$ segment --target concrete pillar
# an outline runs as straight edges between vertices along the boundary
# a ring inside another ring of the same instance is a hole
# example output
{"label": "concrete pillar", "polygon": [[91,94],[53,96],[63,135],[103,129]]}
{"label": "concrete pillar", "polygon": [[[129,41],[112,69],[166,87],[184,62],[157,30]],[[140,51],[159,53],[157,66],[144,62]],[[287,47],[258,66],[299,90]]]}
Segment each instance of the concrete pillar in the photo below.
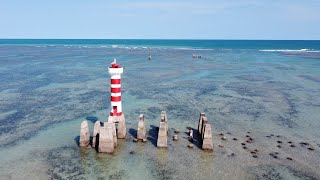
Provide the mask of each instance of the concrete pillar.
{"label": "concrete pillar", "polygon": [[105,123],[105,126],[100,128],[99,141],[99,149],[98,147],[99,152],[106,153],[113,153],[115,149],[114,146],[113,136],[113,132],[112,123]]}
{"label": "concrete pillar", "polygon": [[108,122],[117,123],[118,123],[117,132],[117,138],[122,139],[124,139],[126,136],[126,126],[124,114],[120,115],[122,116],[109,116],[108,121]]}
{"label": "concrete pillar", "polygon": [[88,122],[89,121],[85,120],[81,123],[80,132],[80,140],[79,142],[80,146],[85,147],[83,146],[88,146],[90,142],[90,135],[89,131]]}
{"label": "concrete pillar", "polygon": [[137,139],[142,139],[140,140],[146,139],[146,130],[144,120],[144,115],[142,114],[140,114],[139,119],[138,126],[137,135]]}
{"label": "concrete pillar", "polygon": [[161,122],[165,122],[165,126],[167,134],[168,136],[169,132],[168,123],[166,112],[166,111],[162,111],[161,114]]}
{"label": "concrete pillar", "polygon": [[207,125],[208,121],[208,120],[206,116],[202,116],[202,121],[201,126],[202,124],[201,130],[201,134],[200,134],[203,140],[204,131],[203,133],[205,126],[206,123]]}
{"label": "concrete pillar", "polygon": [[205,115],[205,113],[203,112],[201,112],[200,115],[198,122],[198,133],[201,134],[202,126],[202,117],[206,116]]}
{"label": "concrete pillar", "polygon": [[94,148],[96,144],[97,138],[96,137],[99,132],[100,134],[100,130],[101,124],[100,126],[100,121],[96,121],[94,125],[93,133],[93,137],[92,146]]}
{"label": "concrete pillar", "polygon": [[158,134],[157,147],[167,147],[167,136],[166,123],[161,121],[160,123],[159,130]]}
{"label": "concrete pillar", "polygon": [[203,138],[202,149],[205,150],[213,150],[212,134],[212,132],[211,125],[207,123],[206,123],[203,130]]}

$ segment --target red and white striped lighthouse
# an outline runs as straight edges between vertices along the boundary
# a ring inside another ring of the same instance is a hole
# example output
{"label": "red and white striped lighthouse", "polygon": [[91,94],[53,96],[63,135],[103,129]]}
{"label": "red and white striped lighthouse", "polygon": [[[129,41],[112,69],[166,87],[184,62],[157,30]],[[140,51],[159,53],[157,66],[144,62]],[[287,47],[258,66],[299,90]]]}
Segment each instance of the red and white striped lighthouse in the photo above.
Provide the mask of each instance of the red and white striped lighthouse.
{"label": "red and white striped lighthouse", "polygon": [[123,67],[120,67],[120,65],[116,63],[116,59],[115,58],[113,63],[111,63],[111,67],[109,67],[109,73],[111,77],[111,107],[110,116],[122,116],[122,111],[121,92],[121,75],[123,72]]}

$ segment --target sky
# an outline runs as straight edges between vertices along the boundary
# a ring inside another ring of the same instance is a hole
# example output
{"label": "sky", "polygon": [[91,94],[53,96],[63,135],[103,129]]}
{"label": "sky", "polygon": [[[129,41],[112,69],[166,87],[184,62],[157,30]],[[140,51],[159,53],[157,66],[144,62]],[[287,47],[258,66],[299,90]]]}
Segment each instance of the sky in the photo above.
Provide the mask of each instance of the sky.
{"label": "sky", "polygon": [[104,0],[0,0],[0,38],[14,38],[81,39],[293,39],[320,40],[320,0],[205,0],[120,0],[114,1]]}

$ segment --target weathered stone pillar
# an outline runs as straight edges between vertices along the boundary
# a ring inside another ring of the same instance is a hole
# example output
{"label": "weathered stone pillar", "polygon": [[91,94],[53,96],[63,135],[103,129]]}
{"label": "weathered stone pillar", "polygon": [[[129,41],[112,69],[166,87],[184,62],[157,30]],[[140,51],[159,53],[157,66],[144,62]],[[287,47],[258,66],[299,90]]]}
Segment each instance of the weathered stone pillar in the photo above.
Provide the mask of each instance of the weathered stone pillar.
{"label": "weathered stone pillar", "polygon": [[201,136],[203,140],[203,138],[205,125],[208,123],[208,120],[206,116],[202,116],[202,122],[201,126],[202,124],[201,131]]}
{"label": "weathered stone pillar", "polygon": [[160,123],[159,130],[158,134],[157,147],[167,147],[167,134],[166,123],[161,121]]}
{"label": "weathered stone pillar", "polygon": [[88,122],[89,121],[85,120],[81,123],[80,134],[80,138],[79,145],[85,147],[83,146],[88,146],[90,142],[90,135],[89,131]]}
{"label": "weathered stone pillar", "polygon": [[120,115],[122,116],[109,116],[108,121],[109,122],[118,123],[117,132],[117,138],[122,139],[124,139],[126,136],[126,126],[124,114]]}
{"label": "weathered stone pillar", "polygon": [[99,139],[96,138],[98,137],[96,137],[99,132],[100,134],[100,130],[101,124],[100,126],[100,121],[96,121],[94,125],[93,134],[92,147],[94,148],[98,140],[99,141]]}
{"label": "weathered stone pillar", "polygon": [[211,125],[207,123],[206,123],[203,130],[203,138],[202,149],[205,150],[213,150],[212,134],[212,132]]}
{"label": "weathered stone pillar", "polygon": [[99,141],[99,149],[98,147],[99,152],[108,153],[113,153],[115,148],[114,149],[113,132],[112,123],[105,123],[105,126],[100,128]]}
{"label": "weathered stone pillar", "polygon": [[165,122],[165,126],[167,134],[168,136],[169,132],[168,123],[166,112],[166,111],[162,111],[161,114],[161,122]]}
{"label": "weathered stone pillar", "polygon": [[142,139],[140,140],[146,139],[146,130],[144,120],[144,115],[142,114],[140,114],[139,119],[138,126],[137,135],[137,139]]}
{"label": "weathered stone pillar", "polygon": [[201,112],[200,115],[198,122],[198,133],[201,134],[203,133],[201,133],[202,127],[202,117],[205,117],[205,113],[203,112]]}

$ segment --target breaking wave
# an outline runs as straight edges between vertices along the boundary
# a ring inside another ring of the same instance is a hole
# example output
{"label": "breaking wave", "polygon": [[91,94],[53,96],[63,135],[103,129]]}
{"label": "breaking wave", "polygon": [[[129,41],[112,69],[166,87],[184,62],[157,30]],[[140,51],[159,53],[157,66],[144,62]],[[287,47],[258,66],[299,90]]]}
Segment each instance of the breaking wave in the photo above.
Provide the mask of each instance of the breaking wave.
{"label": "breaking wave", "polygon": [[258,51],[265,52],[309,52],[313,53],[312,52],[316,53],[320,52],[320,51],[309,49],[291,50],[293,49],[262,49],[264,50],[260,50]]}

